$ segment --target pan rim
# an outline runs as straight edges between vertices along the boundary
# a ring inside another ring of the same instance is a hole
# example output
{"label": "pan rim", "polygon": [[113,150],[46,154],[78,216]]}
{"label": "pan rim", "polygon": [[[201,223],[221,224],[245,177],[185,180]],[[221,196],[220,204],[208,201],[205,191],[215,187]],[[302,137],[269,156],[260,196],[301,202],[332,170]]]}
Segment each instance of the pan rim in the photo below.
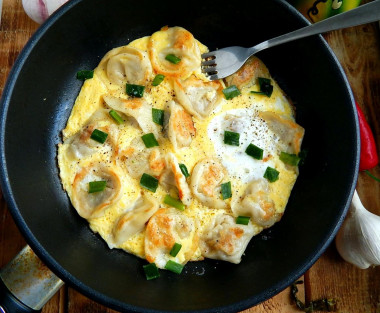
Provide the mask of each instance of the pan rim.
{"label": "pan rim", "polygon": [[[12,191],[9,179],[5,154],[5,129],[8,109],[10,104],[10,96],[13,92],[18,76],[30,53],[43,36],[56,21],[63,15],[84,0],[71,0],[64,5],[59,9],[43,24],[38,29],[24,47],[17,59],[10,72],[0,100],[0,186],[12,216],[25,239],[40,259],[59,277],[66,283],[73,287],[88,297],[113,309],[134,312],[173,312],[171,311],[164,311],[139,307],[117,300],[98,291],[88,286],[74,276],[66,269],[59,264],[38,241],[25,221],[18,207]],[[288,274],[286,279],[277,282],[270,290],[252,296],[230,305],[216,308],[192,311],[176,311],[179,312],[200,312],[204,313],[209,312],[232,312],[241,311],[268,299],[287,287],[296,279],[309,269],[318,259],[331,243],[342,223],[348,210],[355,188],[358,175],[360,152],[360,143],[359,126],[355,106],[354,98],[347,78],[338,60],[332,50],[322,36],[318,35],[322,43],[337,67],[337,74],[342,80],[349,96],[355,124],[356,142],[355,168],[352,177],[351,186],[347,192],[348,197],[337,224],[330,231],[325,237],[325,241],[321,245],[315,249],[315,253],[309,256],[298,269],[293,272]],[[289,4],[281,0],[273,0],[283,6],[285,10],[289,11],[307,24],[311,24],[298,11]]]}

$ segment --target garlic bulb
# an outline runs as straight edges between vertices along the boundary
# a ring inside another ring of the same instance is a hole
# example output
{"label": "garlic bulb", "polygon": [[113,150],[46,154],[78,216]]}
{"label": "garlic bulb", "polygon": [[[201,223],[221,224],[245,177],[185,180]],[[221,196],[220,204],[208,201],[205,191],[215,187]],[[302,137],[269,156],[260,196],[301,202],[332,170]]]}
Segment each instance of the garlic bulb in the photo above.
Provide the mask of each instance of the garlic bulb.
{"label": "garlic bulb", "polygon": [[36,22],[40,24],[44,22],[50,15],[68,0],[22,0],[22,3],[25,11],[30,18]]}
{"label": "garlic bulb", "polygon": [[362,204],[356,191],[355,191],[348,214],[336,237],[336,246],[338,251],[342,258],[348,262],[353,264],[362,269],[366,269],[370,266],[380,265],[380,217],[366,210]]}

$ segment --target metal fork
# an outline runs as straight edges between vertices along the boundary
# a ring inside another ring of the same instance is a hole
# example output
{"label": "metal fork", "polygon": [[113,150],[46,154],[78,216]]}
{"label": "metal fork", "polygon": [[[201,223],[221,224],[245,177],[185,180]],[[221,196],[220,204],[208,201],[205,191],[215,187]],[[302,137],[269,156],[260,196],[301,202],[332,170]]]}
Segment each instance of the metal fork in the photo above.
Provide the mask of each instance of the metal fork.
{"label": "metal fork", "polygon": [[206,73],[210,80],[220,79],[228,76],[236,72],[245,62],[249,57],[262,50],[298,39],[335,30],[373,22],[380,20],[380,0],[376,0],[349,11],[335,16],[322,21],[302,28],[263,42],[250,48],[246,48],[237,46],[229,47],[202,54],[202,72]]}

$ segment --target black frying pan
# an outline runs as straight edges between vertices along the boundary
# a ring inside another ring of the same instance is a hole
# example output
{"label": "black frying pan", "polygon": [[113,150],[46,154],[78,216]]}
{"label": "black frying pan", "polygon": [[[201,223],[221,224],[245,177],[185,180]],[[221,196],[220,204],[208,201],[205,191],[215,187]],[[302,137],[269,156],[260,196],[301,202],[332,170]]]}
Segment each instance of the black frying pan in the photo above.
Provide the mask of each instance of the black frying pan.
{"label": "black frying pan", "polygon": [[10,75],[1,100],[0,115],[1,128],[0,135],[1,186],[12,214],[27,241],[37,254],[59,277],[86,295],[115,309],[147,312],[174,311],[231,312],[243,310],[275,295],[303,274],[317,259],[332,240],[343,219],[352,195],[357,177],[359,153],[358,125],[352,95],[344,74],[336,59],[322,37],[316,36],[269,49],[258,54],[279,84],[295,103],[297,110],[297,121],[307,130],[303,147],[309,150],[306,164],[300,168],[300,175],[291,196],[283,219],[271,229],[252,239],[240,265],[209,260],[187,264],[181,276],[162,270],[160,280],[146,281],[141,267],[147,262],[119,250],[109,250],[105,242],[90,230],[86,221],[79,217],[62,188],[58,175],[57,159],[57,145],[61,140],[60,132],[64,127],[82,83],[74,77],[78,70],[95,68],[102,57],[108,50],[159,30],[164,25],[185,27],[212,50],[219,47],[238,45],[249,46],[306,25],[305,19],[287,4],[279,0],[251,0],[246,3],[234,1],[227,2],[195,1],[186,4],[176,1],[72,0],[41,26],[20,55]]}

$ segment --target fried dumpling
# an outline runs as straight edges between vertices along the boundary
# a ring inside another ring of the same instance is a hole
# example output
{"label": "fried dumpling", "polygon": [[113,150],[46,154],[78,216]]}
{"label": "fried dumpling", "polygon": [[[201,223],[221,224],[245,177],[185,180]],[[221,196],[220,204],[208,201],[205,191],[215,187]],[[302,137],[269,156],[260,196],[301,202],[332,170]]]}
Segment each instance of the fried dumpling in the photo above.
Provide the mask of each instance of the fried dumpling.
{"label": "fried dumpling", "polygon": [[200,118],[204,118],[208,116],[212,111],[220,102],[222,98],[222,91],[223,87],[221,83],[218,81],[205,82],[193,76],[183,81],[179,79],[174,81],[174,89],[179,103],[190,113]]}
{"label": "fried dumpling", "polygon": [[153,133],[157,139],[158,133],[158,126],[153,122],[152,117],[152,108],[144,99],[140,98],[125,99],[119,98],[113,96],[105,95],[103,98],[106,104],[111,108],[117,111],[124,113],[125,115],[133,117],[137,122],[144,133]]}
{"label": "fried dumpling", "polygon": [[[75,159],[81,159],[85,158],[101,148],[108,149],[116,148],[118,137],[118,129],[116,125],[111,121],[108,112],[108,110],[100,109],[93,114],[90,119],[88,123],[83,127],[81,131],[66,140],[65,143],[69,144],[68,152],[71,157]],[[92,139],[91,138],[91,133],[96,129],[97,129],[108,134],[105,144],[102,144]]]}
{"label": "fried dumpling", "polygon": [[153,176],[159,176],[165,168],[165,159],[161,157],[160,150],[156,147],[151,148],[147,149],[144,144],[140,137],[135,137],[131,142],[129,146],[126,150],[120,151],[119,156],[121,162],[125,165],[130,176],[134,178],[140,178],[143,173],[149,174]]}
{"label": "fried dumpling", "polygon": [[169,192],[174,188],[178,195],[180,200],[186,205],[190,205],[192,199],[191,192],[187,183],[186,178],[183,174],[179,166],[177,159],[173,153],[168,153],[166,157],[166,168],[160,177],[159,181],[162,186]]}
{"label": "fried dumpling", "polygon": [[127,212],[121,216],[115,224],[113,231],[113,235],[114,243],[118,246],[130,238],[144,229],[146,223],[157,210],[158,210],[159,206],[155,198],[148,195],[143,195],[137,199],[130,208],[128,208]]}
{"label": "fried dumpling", "polygon": [[[150,219],[147,225],[145,237],[145,255],[148,262],[156,264],[158,268],[164,268],[168,260],[172,260],[178,263],[183,264],[190,260],[198,246],[198,237],[196,233],[196,226],[193,220],[178,210],[171,208],[169,209],[159,209]],[[176,257],[172,257],[169,253],[175,243],[183,245]]]}
{"label": "fried dumpling", "polygon": [[268,69],[262,61],[255,56],[251,56],[246,62],[237,72],[225,78],[227,86],[236,85],[240,90],[244,87],[249,87],[256,84],[258,77],[266,78],[270,79],[270,74]]}
{"label": "fried dumpling", "polygon": [[[150,62],[148,53],[142,50],[133,47],[125,46],[124,47],[116,48],[107,53],[100,63],[98,68],[103,69],[100,76],[105,84],[108,85],[108,81],[119,86],[124,87],[126,83],[141,85],[145,85],[152,75],[152,67]],[[104,73],[106,74],[104,78]]]}
{"label": "fried dumpling", "polygon": [[[148,49],[153,68],[156,72],[164,75],[168,77],[179,77],[184,79],[190,76],[195,71],[199,69],[201,61],[201,53],[197,42],[191,33],[185,29],[180,27],[172,27],[170,28],[165,28],[153,34],[150,38],[148,46]],[[165,58],[169,55],[173,55],[181,60],[176,65]]]}
{"label": "fried dumpling", "polygon": [[260,178],[249,183],[240,201],[232,205],[232,210],[236,216],[246,216],[250,217],[252,222],[258,225],[266,228],[271,226],[275,223],[280,220],[282,214],[277,213],[273,200],[269,197],[270,187],[268,181]]}
{"label": "fried dumpling", "polygon": [[217,159],[213,158],[204,158],[197,163],[194,168],[192,172],[191,179],[191,189],[195,197],[203,204],[211,208],[222,209],[228,208],[225,201],[221,199],[221,185],[226,178],[227,174],[226,170],[223,166]]}
{"label": "fried dumpling", "polygon": [[185,147],[189,147],[194,136],[195,136],[196,132],[193,121],[191,115],[184,110],[182,106],[179,105],[173,101],[170,101],[169,105],[170,115],[168,126],[168,136],[175,150]]}
{"label": "fried dumpling", "polygon": [[270,129],[281,139],[279,142],[284,143],[278,148],[282,151],[293,154],[299,154],[304,134],[304,128],[299,125],[293,121],[285,117],[275,113],[267,111],[263,112],[260,112],[259,115],[267,124]]}
{"label": "fried dumpling", "polygon": [[[122,186],[122,177],[123,173],[121,169],[114,165],[110,166],[101,163],[97,163],[81,169],[76,175],[74,179],[72,193],[72,203],[80,216],[87,219],[101,217],[106,209],[120,198]],[[106,186],[104,190],[99,192],[89,193],[89,182],[106,181]]]}
{"label": "fried dumpling", "polygon": [[199,243],[202,255],[204,257],[226,261],[237,264],[241,262],[241,257],[245,250],[249,242],[255,233],[253,226],[250,224],[246,225],[236,224],[234,217],[226,214],[219,214],[213,218],[209,225],[205,229]]}

